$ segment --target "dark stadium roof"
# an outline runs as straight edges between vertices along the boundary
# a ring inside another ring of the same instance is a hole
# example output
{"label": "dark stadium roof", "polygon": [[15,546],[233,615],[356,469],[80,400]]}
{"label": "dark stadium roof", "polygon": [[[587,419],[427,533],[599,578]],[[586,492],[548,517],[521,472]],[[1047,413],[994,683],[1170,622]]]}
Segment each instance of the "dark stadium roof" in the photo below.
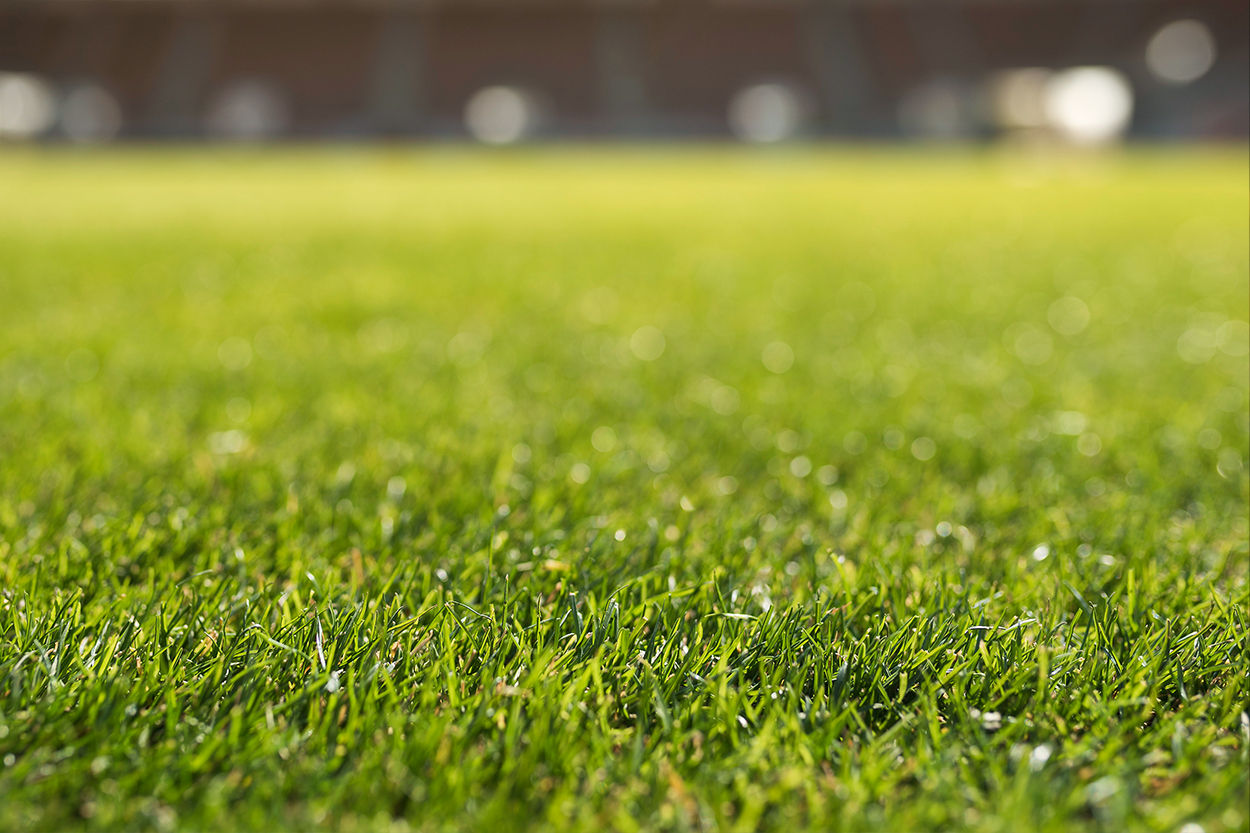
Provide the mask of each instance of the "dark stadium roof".
{"label": "dark stadium roof", "polygon": [[[0,8],[24,6],[83,8],[106,6],[124,6],[139,7],[152,6],[245,7],[288,8],[292,10],[327,7],[386,7],[400,9],[471,7],[514,9],[520,7],[581,7],[605,9],[651,7],[751,6],[757,7],[798,6],[824,6],[837,7],[874,5],[895,6],[971,6],[1054,5],[1056,0],[0,0]],[[1085,6],[1104,5],[1108,6],[1142,4],[1150,0],[1058,0],[1060,4]]]}

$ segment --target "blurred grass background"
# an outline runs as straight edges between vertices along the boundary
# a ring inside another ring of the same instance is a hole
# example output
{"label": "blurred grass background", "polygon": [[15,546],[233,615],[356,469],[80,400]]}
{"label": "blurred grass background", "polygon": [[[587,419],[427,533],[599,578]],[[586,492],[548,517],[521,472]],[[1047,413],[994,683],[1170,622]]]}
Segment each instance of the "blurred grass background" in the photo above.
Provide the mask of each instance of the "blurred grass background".
{"label": "blurred grass background", "polygon": [[[176,460],[203,449],[206,433],[234,428],[223,409],[233,397],[247,400],[250,455],[303,441],[314,458],[349,457],[394,434],[453,436],[455,449],[492,458],[511,441],[533,445],[536,464],[580,453],[598,423],[655,434],[658,449],[679,438],[672,477],[696,478],[711,463],[743,476],[753,470],[742,422],[756,416],[770,433],[798,431],[812,460],[833,460],[850,430],[876,436],[887,424],[940,440],[938,463],[986,455],[1001,464],[1034,446],[1041,457],[1059,453],[1064,441],[1032,425],[1051,411],[1083,411],[1106,446],[1087,474],[1129,472],[1165,425],[1187,434],[1180,450],[1211,459],[1222,447],[1244,452],[1246,157],[1238,151],[1052,156],[1005,153],[811,150],[759,156],[733,151],[387,152],[191,152],[158,150],[87,155],[17,150],[0,159],[6,201],[0,209],[6,397],[11,436],[77,419],[84,450]],[[643,325],[659,328],[665,347],[658,361],[640,361],[629,350],[629,337]],[[1075,296],[1080,332],[1058,332],[1047,319],[1052,303]],[[791,349],[793,367],[769,373],[760,355],[774,341]],[[734,389],[739,402],[728,414],[702,404],[715,384]],[[1206,426],[1221,431],[1219,449],[1190,448]],[[975,439],[953,433],[960,414],[977,423]],[[13,453],[37,450],[23,439]]]}
{"label": "blurred grass background", "polygon": [[[697,490],[730,475],[750,493],[796,492],[818,504],[810,483],[772,470],[795,454],[846,469],[838,484],[866,500],[885,486],[864,481],[889,471],[911,495],[932,487],[931,513],[957,500],[978,476],[1009,471],[1007,488],[1066,494],[1100,478],[1115,484],[1099,503],[1194,487],[1244,495],[1246,438],[1246,160],[1237,150],[1063,156],[816,149],[760,157],[739,151],[383,152],[13,152],[0,161],[8,201],[0,208],[6,437],[10,500],[74,496],[76,486],[33,482],[31,469],[57,473],[68,451],[81,456],[78,477],[147,478],[157,466],[272,477],[279,492],[295,474],[253,464],[278,461],[312,475],[362,457],[383,481],[392,474],[380,454],[420,455],[431,467],[411,473],[434,506],[449,499],[461,510],[524,498],[572,512],[582,503],[559,473],[582,461],[624,493],[604,507],[636,513],[639,494]],[[1079,412],[1102,448],[1089,459],[1052,425],[1057,412]],[[530,446],[529,489],[519,496],[495,476],[517,443]],[[643,326],[657,329],[662,356],[640,361],[629,340]],[[247,442],[229,455],[212,455],[208,438],[231,430]],[[617,453],[596,453],[590,435],[602,425],[619,435]],[[935,460],[923,464],[907,452],[918,435],[935,441]],[[881,446],[887,427],[902,433],[896,449]],[[446,475],[467,479],[467,493],[446,485]],[[1215,473],[1222,452],[1229,477]],[[768,346],[781,356],[769,371]]]}

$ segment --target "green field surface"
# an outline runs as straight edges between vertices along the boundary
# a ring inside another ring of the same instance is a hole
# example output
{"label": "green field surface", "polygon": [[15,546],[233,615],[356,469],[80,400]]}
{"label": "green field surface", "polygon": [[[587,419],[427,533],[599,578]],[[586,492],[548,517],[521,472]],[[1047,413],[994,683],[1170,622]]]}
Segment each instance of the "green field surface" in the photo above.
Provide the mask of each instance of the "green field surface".
{"label": "green field surface", "polygon": [[637,148],[554,146],[507,153],[438,148],[4,150],[0,155],[0,830],[1086,830],[1245,831],[1250,823],[1249,461],[1250,165],[1244,148],[1068,153],[1016,150]]}

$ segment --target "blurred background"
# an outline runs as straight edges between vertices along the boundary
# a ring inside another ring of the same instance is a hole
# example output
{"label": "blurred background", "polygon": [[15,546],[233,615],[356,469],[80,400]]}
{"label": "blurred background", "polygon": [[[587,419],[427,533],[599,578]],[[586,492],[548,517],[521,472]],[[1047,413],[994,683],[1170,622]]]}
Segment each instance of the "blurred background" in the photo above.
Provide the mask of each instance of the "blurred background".
{"label": "blurred background", "polygon": [[29,141],[353,139],[373,137],[463,139],[502,144],[537,138],[734,138],[752,143],[796,138],[990,140],[1095,143],[1140,139],[1244,139],[1250,132],[1248,97],[1250,5],[1243,0],[725,0],[151,0],[0,0],[0,140]]}

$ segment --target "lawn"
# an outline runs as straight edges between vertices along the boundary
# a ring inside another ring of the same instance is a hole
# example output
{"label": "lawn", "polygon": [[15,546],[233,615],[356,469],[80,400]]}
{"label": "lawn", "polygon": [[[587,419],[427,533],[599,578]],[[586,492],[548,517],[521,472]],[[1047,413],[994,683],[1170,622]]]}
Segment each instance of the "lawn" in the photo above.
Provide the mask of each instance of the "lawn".
{"label": "lawn", "polygon": [[0,829],[673,830],[1246,830],[1250,822],[1250,467],[1249,166],[1244,147],[1067,155],[1034,150],[635,149],[556,147],[501,153],[397,148],[6,150],[0,154]]}

